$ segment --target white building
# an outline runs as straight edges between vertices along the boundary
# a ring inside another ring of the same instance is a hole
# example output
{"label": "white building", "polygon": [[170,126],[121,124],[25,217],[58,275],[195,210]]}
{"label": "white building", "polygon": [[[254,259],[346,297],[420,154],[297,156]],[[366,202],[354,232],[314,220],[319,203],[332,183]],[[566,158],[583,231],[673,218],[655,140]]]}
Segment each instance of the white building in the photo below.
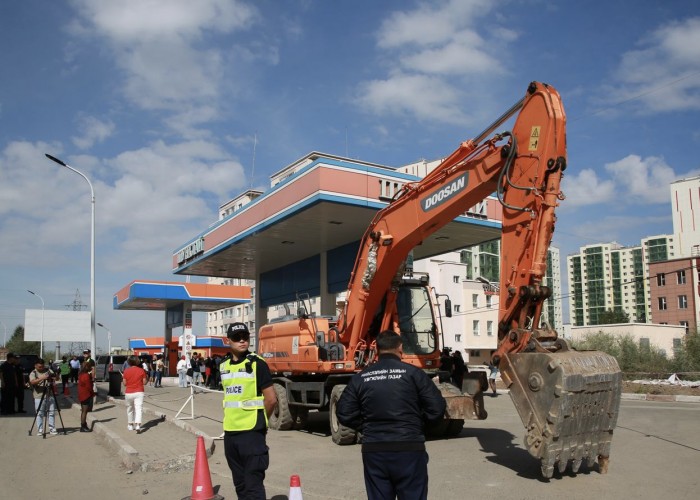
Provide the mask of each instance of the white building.
{"label": "white building", "polygon": [[700,176],[677,181],[670,184],[671,194],[673,228],[674,236],[678,246],[676,257],[683,257],[700,256]]}
{"label": "white building", "polygon": [[575,342],[584,340],[588,336],[601,332],[621,337],[629,335],[642,346],[652,346],[660,349],[669,358],[673,358],[675,349],[680,348],[682,340],[685,335],[685,327],[680,325],[669,325],[645,323],[628,323],[593,326],[579,326],[565,325],[564,330],[565,338]]}

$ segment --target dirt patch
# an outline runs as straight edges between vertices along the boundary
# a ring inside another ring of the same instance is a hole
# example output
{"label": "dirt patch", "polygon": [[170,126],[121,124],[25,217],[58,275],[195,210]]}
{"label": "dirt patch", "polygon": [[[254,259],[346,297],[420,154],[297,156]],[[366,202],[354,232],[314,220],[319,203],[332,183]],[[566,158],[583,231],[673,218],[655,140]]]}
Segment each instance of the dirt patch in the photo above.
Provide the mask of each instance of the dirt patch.
{"label": "dirt patch", "polygon": [[623,381],[623,393],[645,394],[660,395],[677,395],[700,396],[700,387],[691,387],[679,385],[661,384],[645,384]]}

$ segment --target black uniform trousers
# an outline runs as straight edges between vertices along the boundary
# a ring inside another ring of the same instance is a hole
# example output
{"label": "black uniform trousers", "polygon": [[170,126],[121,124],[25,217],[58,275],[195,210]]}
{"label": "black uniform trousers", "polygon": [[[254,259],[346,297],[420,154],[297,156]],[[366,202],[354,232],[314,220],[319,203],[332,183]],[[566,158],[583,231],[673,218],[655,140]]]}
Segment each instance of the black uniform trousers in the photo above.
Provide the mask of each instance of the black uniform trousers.
{"label": "black uniform trousers", "polygon": [[232,473],[234,486],[239,500],[265,500],[266,496],[263,482],[265,477],[265,472],[269,465],[269,456],[265,433],[258,431],[249,431],[238,433],[225,433],[224,440],[224,449],[228,465]]}
{"label": "black uniform trousers", "polygon": [[398,451],[366,452],[362,453],[366,491],[369,500],[423,500],[427,499],[428,487],[428,455],[425,450],[419,451]]}

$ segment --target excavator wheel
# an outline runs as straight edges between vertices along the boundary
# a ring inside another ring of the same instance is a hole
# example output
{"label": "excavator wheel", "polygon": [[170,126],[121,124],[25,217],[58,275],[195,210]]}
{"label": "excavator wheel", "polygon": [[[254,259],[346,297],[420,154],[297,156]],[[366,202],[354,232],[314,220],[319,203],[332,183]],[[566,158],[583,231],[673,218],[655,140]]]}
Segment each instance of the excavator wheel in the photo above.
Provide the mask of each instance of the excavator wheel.
{"label": "excavator wheel", "polygon": [[287,396],[287,392],[284,386],[278,383],[274,383],[273,385],[277,398],[277,404],[275,409],[268,419],[268,425],[270,429],[283,431],[292,429],[294,422],[291,414]]}
{"label": "excavator wheel", "polygon": [[346,385],[340,384],[333,387],[331,394],[329,414],[330,420],[330,427],[333,443],[340,445],[352,445],[357,441],[358,433],[354,430],[341,424],[338,420],[336,414],[336,409],[337,403]]}
{"label": "excavator wheel", "polygon": [[499,365],[503,381],[509,389],[512,400],[526,429],[525,446],[531,455],[541,460],[541,470],[544,478],[551,478],[556,467],[562,473],[570,463],[575,474],[584,460],[591,466],[597,459],[600,473],[606,473],[613,431],[617,421],[620,403],[622,375],[615,358],[603,352],[566,350],[562,352],[530,352],[504,355]]}

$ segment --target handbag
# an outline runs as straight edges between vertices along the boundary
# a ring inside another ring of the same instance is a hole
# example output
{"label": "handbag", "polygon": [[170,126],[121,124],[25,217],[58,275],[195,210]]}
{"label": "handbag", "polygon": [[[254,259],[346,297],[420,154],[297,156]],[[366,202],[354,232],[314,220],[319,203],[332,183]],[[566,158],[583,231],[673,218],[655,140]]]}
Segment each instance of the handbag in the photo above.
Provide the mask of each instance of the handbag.
{"label": "handbag", "polygon": [[192,368],[188,368],[186,373],[188,377],[189,376],[192,377],[193,375],[193,370]]}

